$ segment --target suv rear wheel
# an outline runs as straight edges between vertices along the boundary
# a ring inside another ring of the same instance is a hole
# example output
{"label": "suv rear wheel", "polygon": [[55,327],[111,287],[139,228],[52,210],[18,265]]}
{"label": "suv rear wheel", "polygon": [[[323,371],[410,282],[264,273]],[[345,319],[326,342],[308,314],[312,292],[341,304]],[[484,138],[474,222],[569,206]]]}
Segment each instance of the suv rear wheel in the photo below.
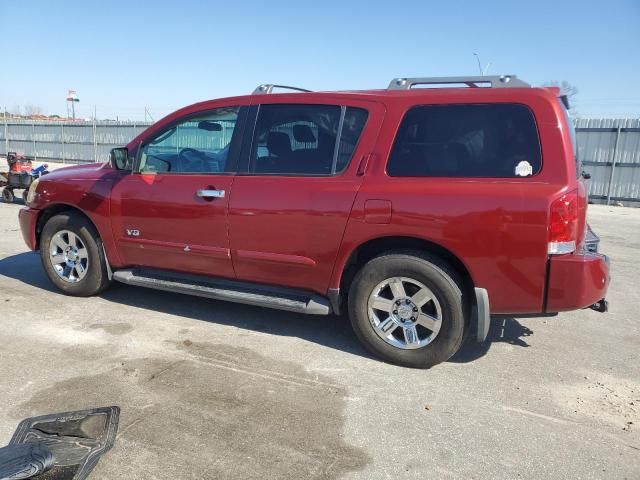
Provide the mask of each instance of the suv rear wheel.
{"label": "suv rear wheel", "polygon": [[40,241],[40,250],[42,263],[49,278],[64,293],[75,296],[90,296],[99,293],[109,285],[107,266],[101,240],[94,226],[83,216],[73,212],[65,212],[55,216],[48,220],[43,229]]}
{"label": "suv rear wheel", "polygon": [[460,347],[464,338],[465,328],[464,303],[460,280],[453,270],[438,258],[420,252],[404,251],[386,253],[369,261],[356,275],[349,291],[349,316],[357,336],[371,352],[389,362],[415,368],[428,368],[449,359]]}

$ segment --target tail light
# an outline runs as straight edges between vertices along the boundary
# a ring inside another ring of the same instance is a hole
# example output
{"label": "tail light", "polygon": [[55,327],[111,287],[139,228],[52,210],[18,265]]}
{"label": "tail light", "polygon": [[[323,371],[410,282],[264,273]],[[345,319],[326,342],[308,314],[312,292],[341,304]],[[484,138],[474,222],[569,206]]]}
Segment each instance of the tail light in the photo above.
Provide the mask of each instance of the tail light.
{"label": "tail light", "polygon": [[577,191],[572,191],[553,201],[551,205],[550,212],[548,254],[565,254],[574,252],[576,248],[578,225],[578,198]]}

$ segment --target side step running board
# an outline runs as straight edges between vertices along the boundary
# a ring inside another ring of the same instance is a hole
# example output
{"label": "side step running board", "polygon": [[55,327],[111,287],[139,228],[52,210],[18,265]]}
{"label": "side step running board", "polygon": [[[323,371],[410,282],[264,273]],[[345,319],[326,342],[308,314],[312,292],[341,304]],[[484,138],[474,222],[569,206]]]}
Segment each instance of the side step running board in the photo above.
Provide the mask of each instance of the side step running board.
{"label": "side step running board", "polygon": [[313,293],[277,287],[273,287],[231,281],[217,280],[212,280],[206,277],[201,277],[170,272],[132,269],[125,269],[113,272],[113,280],[132,285],[226,301],[309,314],[326,315],[331,313],[329,300]]}

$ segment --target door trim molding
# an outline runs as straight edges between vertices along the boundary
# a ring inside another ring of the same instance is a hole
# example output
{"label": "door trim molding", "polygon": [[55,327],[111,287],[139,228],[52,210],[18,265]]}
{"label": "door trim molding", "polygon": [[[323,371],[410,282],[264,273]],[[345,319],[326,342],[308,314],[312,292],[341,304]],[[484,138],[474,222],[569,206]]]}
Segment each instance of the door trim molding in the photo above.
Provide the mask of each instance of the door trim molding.
{"label": "door trim molding", "polygon": [[239,259],[246,260],[260,261],[264,262],[289,264],[314,267],[316,265],[316,261],[311,258],[303,256],[284,254],[270,252],[266,252],[243,250],[235,250],[234,252]]}
{"label": "door trim molding", "polygon": [[132,246],[136,245],[140,248],[145,249],[145,248],[160,252],[181,253],[195,255],[205,255],[211,257],[224,258],[231,259],[231,253],[228,248],[216,247],[169,242],[140,238],[120,237],[119,241],[126,246]]}

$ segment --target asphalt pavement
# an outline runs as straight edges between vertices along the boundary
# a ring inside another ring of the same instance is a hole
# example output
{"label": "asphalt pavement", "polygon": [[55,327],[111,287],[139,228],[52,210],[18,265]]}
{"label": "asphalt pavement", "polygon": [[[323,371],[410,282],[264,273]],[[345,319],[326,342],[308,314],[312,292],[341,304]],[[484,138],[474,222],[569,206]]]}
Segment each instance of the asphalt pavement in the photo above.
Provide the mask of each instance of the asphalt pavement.
{"label": "asphalt pavement", "polygon": [[91,479],[384,479],[425,478],[504,479],[527,478],[570,479],[640,479],[640,209],[590,205],[590,223],[602,238],[601,249],[613,259],[609,314],[583,310],[551,318],[493,319],[487,344],[468,343],[452,360],[427,371],[390,366],[367,355],[343,318],[300,315],[115,284],[98,298],[71,298],[56,292],[41,268],[39,254],[28,252],[18,229],[18,204],[0,204],[0,446],[7,443],[20,420],[28,416],[117,404],[123,409],[115,447],[101,459]]}

